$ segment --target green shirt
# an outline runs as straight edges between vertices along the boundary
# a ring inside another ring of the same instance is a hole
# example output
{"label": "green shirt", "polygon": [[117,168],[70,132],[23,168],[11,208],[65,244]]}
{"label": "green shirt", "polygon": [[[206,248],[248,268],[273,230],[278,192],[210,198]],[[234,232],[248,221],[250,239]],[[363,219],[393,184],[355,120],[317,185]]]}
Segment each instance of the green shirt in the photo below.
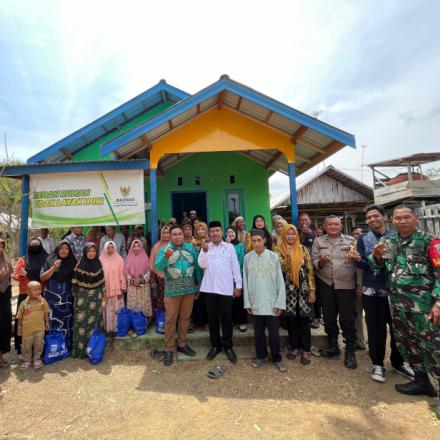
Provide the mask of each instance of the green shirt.
{"label": "green shirt", "polygon": [[[162,247],[159,252],[155,265],[158,271],[163,271],[165,288],[164,293],[166,297],[197,293],[198,289],[196,285],[200,283],[202,272],[198,264],[198,257],[194,246],[184,242],[181,247],[177,247],[172,244]],[[165,251],[168,246],[175,252],[169,258],[165,258]]]}

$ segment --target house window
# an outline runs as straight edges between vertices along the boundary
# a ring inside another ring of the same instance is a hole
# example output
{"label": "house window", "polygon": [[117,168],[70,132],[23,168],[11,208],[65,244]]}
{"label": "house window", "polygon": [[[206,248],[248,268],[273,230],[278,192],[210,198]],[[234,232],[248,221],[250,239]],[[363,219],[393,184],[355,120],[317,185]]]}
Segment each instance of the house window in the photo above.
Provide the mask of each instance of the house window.
{"label": "house window", "polygon": [[230,184],[235,184],[235,175],[230,175],[230,176],[229,180]]}
{"label": "house window", "polygon": [[198,186],[200,185],[201,180],[200,176],[196,176],[195,179],[195,185]]}
{"label": "house window", "polygon": [[177,184],[178,186],[182,186],[183,184],[183,177],[180,177],[180,175],[177,179]]}
{"label": "house window", "polygon": [[231,224],[234,219],[238,216],[244,216],[243,203],[243,194],[241,190],[237,190],[231,191],[226,190],[224,193],[224,212],[225,224]]}

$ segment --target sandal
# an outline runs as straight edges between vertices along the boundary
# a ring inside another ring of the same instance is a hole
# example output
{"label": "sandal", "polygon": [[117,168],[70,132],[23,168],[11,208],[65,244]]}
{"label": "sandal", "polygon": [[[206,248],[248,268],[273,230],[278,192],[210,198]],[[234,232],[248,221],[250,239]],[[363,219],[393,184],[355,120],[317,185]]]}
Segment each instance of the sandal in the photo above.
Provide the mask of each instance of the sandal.
{"label": "sandal", "polygon": [[300,351],[301,350],[295,349],[297,350],[289,351],[288,352],[286,356],[288,360],[294,360],[298,355]]}
{"label": "sandal", "polygon": [[311,349],[311,355],[316,357],[320,357],[320,352],[318,348],[314,346],[312,346]]}
{"label": "sandal", "polygon": [[28,362],[24,362],[20,365],[19,369],[22,371],[24,371],[30,368],[31,364]]}
{"label": "sandal", "polygon": [[35,370],[41,369],[43,366],[43,362],[40,360],[36,360],[33,365]]}
{"label": "sandal", "polygon": [[311,363],[310,354],[310,352],[308,356],[309,357],[304,356],[304,352],[303,354],[300,361],[302,365],[309,365]]}
{"label": "sandal", "polygon": [[156,361],[163,361],[165,351],[152,348],[150,354],[152,359]]}
{"label": "sandal", "polygon": [[212,379],[217,379],[223,375],[225,370],[225,367],[220,365],[215,366],[215,367],[208,371],[207,376]]}
{"label": "sandal", "polygon": [[258,368],[262,366],[267,360],[268,359],[261,358],[257,358],[252,361],[251,366],[254,368]]}
{"label": "sandal", "polygon": [[280,361],[281,362],[276,362],[274,363],[276,367],[279,371],[283,373],[287,372],[287,367]]}

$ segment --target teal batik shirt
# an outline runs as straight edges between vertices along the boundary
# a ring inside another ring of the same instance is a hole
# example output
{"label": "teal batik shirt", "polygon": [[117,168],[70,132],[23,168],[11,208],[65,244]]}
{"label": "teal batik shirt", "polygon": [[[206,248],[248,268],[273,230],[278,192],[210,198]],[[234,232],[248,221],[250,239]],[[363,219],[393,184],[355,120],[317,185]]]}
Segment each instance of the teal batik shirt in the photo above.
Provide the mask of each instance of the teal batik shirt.
{"label": "teal batik shirt", "polygon": [[239,262],[240,270],[241,274],[243,274],[243,266],[245,254],[246,254],[245,249],[244,243],[238,243],[238,244],[234,246],[237,256]]}
{"label": "teal batik shirt", "polygon": [[175,252],[167,259],[165,257],[165,251],[168,245],[161,248],[155,263],[157,270],[164,272],[164,279],[165,287],[164,294],[166,297],[177,296],[188,294],[193,294],[198,292],[196,285],[200,283],[202,276],[202,272],[198,264],[198,257],[194,246],[184,242],[179,248],[170,243],[169,247]]}

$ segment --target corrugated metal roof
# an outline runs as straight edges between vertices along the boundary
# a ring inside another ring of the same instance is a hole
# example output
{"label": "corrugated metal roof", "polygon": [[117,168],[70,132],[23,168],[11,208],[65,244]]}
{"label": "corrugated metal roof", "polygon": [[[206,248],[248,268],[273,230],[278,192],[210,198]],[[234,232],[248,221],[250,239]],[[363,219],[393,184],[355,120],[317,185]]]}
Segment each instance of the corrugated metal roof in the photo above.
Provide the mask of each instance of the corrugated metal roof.
{"label": "corrugated metal roof", "polygon": [[420,153],[409,156],[399,158],[390,160],[387,160],[367,165],[370,167],[393,167],[406,166],[409,164],[413,166],[421,165],[427,163],[431,162],[440,161],[440,152],[434,152],[430,153]]}
{"label": "corrugated metal roof", "polygon": [[[329,165],[318,173],[307,180],[297,187],[297,192],[301,191],[305,187],[318,178],[323,175],[327,175],[358,192],[372,199],[374,198],[373,189],[369,186],[345,173],[331,165]],[[271,197],[270,208],[273,209],[283,205],[290,205],[290,191],[286,191],[282,193]]]}
{"label": "corrugated metal roof", "polygon": [[28,163],[46,162],[48,163],[59,162],[67,159],[76,152],[105,135],[117,129],[127,122],[137,117],[161,103],[169,101],[175,103],[187,98],[189,94],[168,84],[162,79],[158,84],[101,117],[77,131],[28,159]]}
{"label": "corrugated metal roof", "polygon": [[[155,141],[189,121],[199,113],[206,111],[220,104],[247,117],[289,136],[295,137],[296,132],[301,128],[302,132],[296,141],[296,148],[297,158],[296,162],[298,175],[337,151],[345,145],[355,147],[354,136],[289,107],[226,77],[222,76],[220,80],[204,89],[194,95],[183,100],[156,116],[103,145],[102,154],[115,153],[122,155],[132,155],[136,153],[136,145],[133,140],[145,134],[151,144]],[[246,153],[251,157],[262,162],[264,157],[271,168],[277,167],[281,172],[287,172],[287,164],[284,156],[277,157],[278,152],[272,153],[270,157],[265,153],[253,151]],[[276,157],[275,161],[271,162]]]}

